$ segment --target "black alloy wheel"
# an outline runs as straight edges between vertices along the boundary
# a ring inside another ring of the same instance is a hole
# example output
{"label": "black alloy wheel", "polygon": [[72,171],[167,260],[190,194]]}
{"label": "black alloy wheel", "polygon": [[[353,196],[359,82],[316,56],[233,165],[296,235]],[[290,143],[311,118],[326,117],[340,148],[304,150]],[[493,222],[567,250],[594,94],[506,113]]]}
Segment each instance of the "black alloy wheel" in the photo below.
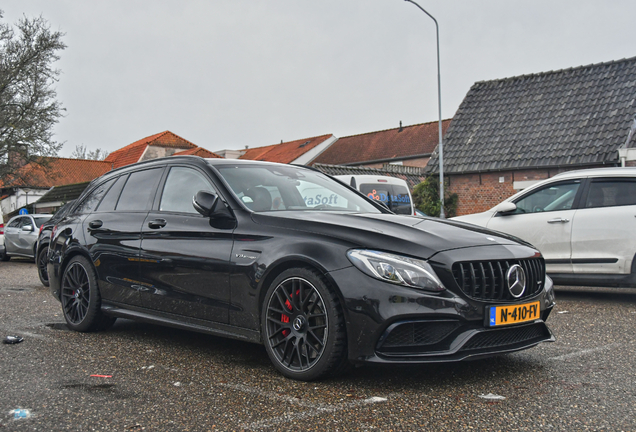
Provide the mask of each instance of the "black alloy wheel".
{"label": "black alloy wheel", "polygon": [[41,248],[41,249],[37,255],[36,260],[38,272],[38,275],[42,284],[47,287],[49,286],[48,270],[47,269],[48,254],[49,248],[46,246]]}
{"label": "black alloy wheel", "polygon": [[263,313],[264,342],[269,356],[276,368],[288,377],[301,380],[313,380],[334,372],[346,361],[346,337],[343,314],[337,297],[324,280],[321,275],[313,270],[302,268],[286,270],[274,280],[267,293]]}
{"label": "black alloy wheel", "polygon": [[101,311],[101,298],[97,284],[95,272],[90,262],[84,256],[74,256],[67,265],[62,276],[61,297],[63,312],[69,328],[73,330],[85,332],[102,330],[108,328],[115,322],[116,318],[105,316]]}

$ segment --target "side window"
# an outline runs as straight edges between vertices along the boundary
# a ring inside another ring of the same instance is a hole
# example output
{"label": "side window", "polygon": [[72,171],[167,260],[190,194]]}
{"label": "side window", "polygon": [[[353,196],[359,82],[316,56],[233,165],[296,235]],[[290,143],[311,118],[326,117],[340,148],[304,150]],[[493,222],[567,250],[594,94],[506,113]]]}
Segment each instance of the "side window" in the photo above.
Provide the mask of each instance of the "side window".
{"label": "side window", "polygon": [[108,191],[98,206],[97,209],[98,212],[103,212],[114,211],[116,205],[122,189],[125,183],[128,176],[124,175],[116,179],[115,183]]}
{"label": "side window", "polygon": [[124,187],[116,207],[116,211],[140,211],[147,210],[150,199],[156,191],[156,187],[164,168],[155,168],[142,171],[135,172],[130,175]]}
{"label": "side window", "polygon": [[610,180],[604,179],[602,180],[593,180],[590,186],[589,192],[585,204],[585,208],[608,207],[615,206],[636,205],[636,180],[622,180],[616,179]]}
{"label": "side window", "polygon": [[113,184],[115,180],[112,179],[95,188],[82,202],[77,208],[75,212],[81,214],[86,214],[92,212],[97,207],[101,200],[109,189]]}
{"label": "side window", "polygon": [[188,213],[197,213],[192,204],[193,197],[201,190],[210,191],[214,190],[209,182],[204,175],[193,169],[182,167],[172,167],[166,180],[161,199],[160,206],[160,211]]}
{"label": "side window", "polygon": [[23,218],[16,218],[16,219],[9,223],[7,227],[16,228],[20,227],[21,223],[21,222]]}
{"label": "side window", "polygon": [[571,209],[577,192],[580,185],[580,181],[557,184],[545,187],[526,196],[515,203],[517,207],[516,214],[521,213],[534,213],[548,211],[566,210]]}

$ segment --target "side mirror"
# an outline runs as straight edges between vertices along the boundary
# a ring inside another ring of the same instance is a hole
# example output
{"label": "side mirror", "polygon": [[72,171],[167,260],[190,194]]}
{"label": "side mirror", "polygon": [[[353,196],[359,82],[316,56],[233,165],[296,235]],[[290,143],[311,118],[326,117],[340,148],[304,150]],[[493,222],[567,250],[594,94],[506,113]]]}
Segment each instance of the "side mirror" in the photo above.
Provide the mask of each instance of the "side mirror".
{"label": "side mirror", "polygon": [[193,206],[201,215],[208,217],[232,218],[232,214],[230,212],[215,193],[208,191],[199,191],[193,198]]}
{"label": "side mirror", "polygon": [[199,191],[193,198],[193,206],[198,212],[204,216],[211,216],[218,202],[218,196],[212,192],[204,191]]}
{"label": "side mirror", "polygon": [[501,213],[505,214],[506,213],[510,213],[517,210],[517,207],[515,203],[511,202],[504,202],[494,207],[494,211],[497,213]]}
{"label": "side mirror", "polygon": [[34,230],[33,226],[31,225],[24,225],[26,226],[22,226],[22,231],[29,232],[33,232]]}

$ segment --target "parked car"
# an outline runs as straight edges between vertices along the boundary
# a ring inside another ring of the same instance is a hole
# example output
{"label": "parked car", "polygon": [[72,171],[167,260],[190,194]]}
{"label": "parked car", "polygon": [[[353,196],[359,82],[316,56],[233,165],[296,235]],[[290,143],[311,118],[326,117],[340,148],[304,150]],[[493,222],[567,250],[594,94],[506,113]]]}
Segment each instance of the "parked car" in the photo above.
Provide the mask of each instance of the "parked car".
{"label": "parked car", "polygon": [[[77,331],[93,331],[108,328],[118,316],[264,344],[273,365],[288,378],[310,380],[341,371],[351,362],[414,363],[458,361],[525,349],[554,339],[545,322],[555,303],[552,282],[544,273],[544,260],[536,249],[511,237],[461,223],[391,214],[383,205],[313,169],[273,163],[179,156],[143,162],[111,171],[90,184],[71,211],[52,229],[48,267],[50,290],[60,302],[68,327]],[[333,196],[332,204],[305,200],[301,192],[312,188],[323,189]]]}
{"label": "parked car", "polygon": [[408,184],[405,180],[388,176],[366,175],[339,175],[334,177],[356,189],[371,199],[384,203],[394,214],[416,215]]}
{"label": "parked car", "polygon": [[548,273],[556,284],[572,285],[636,287],[636,236],[636,168],[603,168],[566,172],[538,183],[514,195],[486,212],[453,218],[457,220],[467,222],[516,236],[536,246],[544,256]]}
{"label": "parked car", "polygon": [[47,287],[49,286],[47,265],[47,261],[50,238],[51,231],[58,221],[68,214],[72,208],[75,200],[72,200],[60,207],[56,213],[48,220],[41,224],[38,237],[36,249],[36,262],[38,271],[38,275],[43,285]]}
{"label": "parked car", "polygon": [[16,216],[10,219],[4,229],[4,237],[5,251],[3,260],[6,261],[13,257],[25,257],[35,259],[38,235],[40,226],[46,221],[51,218],[51,214],[36,214],[34,215],[22,215]]}

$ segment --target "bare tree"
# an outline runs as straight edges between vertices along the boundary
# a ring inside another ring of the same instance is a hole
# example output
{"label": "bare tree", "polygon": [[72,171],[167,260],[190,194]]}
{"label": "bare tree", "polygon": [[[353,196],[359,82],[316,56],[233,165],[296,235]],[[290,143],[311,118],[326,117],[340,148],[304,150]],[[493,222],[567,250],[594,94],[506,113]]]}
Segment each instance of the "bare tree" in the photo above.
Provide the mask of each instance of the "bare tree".
{"label": "bare tree", "polygon": [[76,147],[71,154],[71,158],[78,159],[103,160],[108,156],[109,152],[99,148],[95,150],[91,150],[89,151],[85,145],[76,145]]}
{"label": "bare tree", "polygon": [[[63,33],[51,30],[47,21],[42,16],[31,19],[24,17],[13,25],[0,21],[0,179],[8,174],[14,174],[18,167],[26,163],[42,163],[42,156],[55,156],[63,144],[54,141],[52,129],[62,116],[64,110],[57,100],[54,85],[57,81],[60,71],[52,66],[59,58],[58,52],[67,47],[62,41]],[[0,20],[4,17],[0,10]]]}

